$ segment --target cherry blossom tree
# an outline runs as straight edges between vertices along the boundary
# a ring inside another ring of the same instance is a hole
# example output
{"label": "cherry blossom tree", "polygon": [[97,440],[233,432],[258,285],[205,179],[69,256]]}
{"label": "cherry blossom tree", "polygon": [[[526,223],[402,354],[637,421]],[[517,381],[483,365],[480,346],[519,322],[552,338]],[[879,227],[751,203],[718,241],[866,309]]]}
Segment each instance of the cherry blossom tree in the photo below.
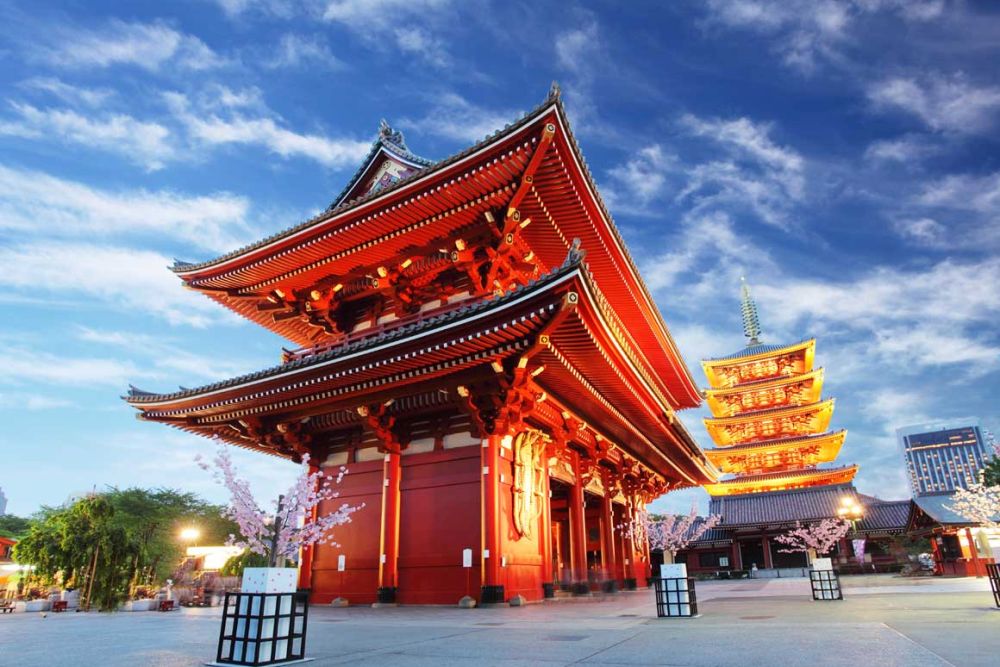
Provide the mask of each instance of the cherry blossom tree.
{"label": "cherry blossom tree", "polygon": [[824,519],[821,521],[803,526],[800,522],[796,522],[795,528],[782,535],[776,536],[775,541],[788,547],[777,551],[784,553],[795,553],[804,552],[808,554],[826,554],[848,533],[850,526],[847,521],[840,519]]}
{"label": "cherry blossom tree", "polygon": [[300,473],[290,488],[273,503],[271,513],[262,509],[255,499],[246,480],[238,476],[227,447],[222,446],[211,463],[204,462],[199,455],[196,460],[201,468],[212,473],[214,480],[229,491],[230,502],[223,514],[238,525],[242,540],[233,534],[228,537],[227,545],[241,547],[267,557],[272,568],[286,560],[297,561],[300,548],[315,544],[336,544],[330,531],[335,527],[351,521],[351,515],[365,505],[354,506],[344,503],[337,510],[319,515],[315,512],[322,502],[336,499],[340,495],[332,486],[339,484],[348,470],[342,465],[334,478],[321,470],[310,472],[308,454],[303,456]]}
{"label": "cherry blossom tree", "polygon": [[953,496],[953,502],[947,507],[969,520],[987,528],[1000,529],[1000,485],[988,486],[984,483],[982,473],[979,483],[970,484],[968,489],[957,488]]}
{"label": "cherry blossom tree", "polygon": [[692,504],[690,512],[686,515],[668,515],[655,517],[643,512],[640,518],[644,525],[651,549],[658,549],[670,555],[670,561],[680,551],[685,549],[689,544],[697,540],[706,532],[717,525],[722,520],[720,515],[711,515],[699,521],[696,504]]}

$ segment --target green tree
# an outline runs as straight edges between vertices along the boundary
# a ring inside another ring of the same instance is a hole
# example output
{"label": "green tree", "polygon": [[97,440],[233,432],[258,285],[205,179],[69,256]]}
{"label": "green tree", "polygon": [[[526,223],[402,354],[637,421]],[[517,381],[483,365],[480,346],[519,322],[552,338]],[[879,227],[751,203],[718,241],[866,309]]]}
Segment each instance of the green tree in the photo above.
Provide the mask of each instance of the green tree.
{"label": "green tree", "polygon": [[237,527],[221,515],[222,507],[206,503],[195,495],[168,489],[111,488],[104,493],[93,495],[61,508],[45,508],[34,517],[28,532],[15,548],[14,556],[19,562],[35,565],[35,575],[45,582],[77,587],[103,610],[114,610],[134,586],[141,584],[159,584],[171,573],[183,556],[184,545],[180,542],[179,533],[182,527],[196,526],[201,532],[201,544],[221,544]]}
{"label": "green tree", "polygon": [[989,460],[983,472],[984,486],[1000,486],[1000,452],[999,452]]}
{"label": "green tree", "polygon": [[31,519],[10,515],[0,515],[0,535],[17,539],[27,534],[29,528],[31,523]]}
{"label": "green tree", "polygon": [[231,576],[242,577],[244,569],[248,567],[267,567],[269,562],[266,556],[252,552],[248,548],[240,554],[229,558],[218,573],[223,576]]}

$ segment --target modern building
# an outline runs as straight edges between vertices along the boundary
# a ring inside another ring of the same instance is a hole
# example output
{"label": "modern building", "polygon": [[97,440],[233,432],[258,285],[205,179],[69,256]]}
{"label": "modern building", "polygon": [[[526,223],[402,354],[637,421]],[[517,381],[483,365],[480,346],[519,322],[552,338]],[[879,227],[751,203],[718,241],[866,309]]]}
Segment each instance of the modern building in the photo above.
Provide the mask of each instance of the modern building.
{"label": "modern building", "polygon": [[6,514],[6,509],[8,500],[4,493],[2,488],[0,488],[0,516]]}
{"label": "modern building", "polygon": [[991,453],[980,421],[974,417],[961,419],[909,426],[897,429],[897,438],[904,458],[912,492],[914,498],[935,494],[952,492],[960,488],[968,488],[969,484],[976,482]]}
{"label": "modern building", "polygon": [[341,596],[355,603],[453,604],[466,595],[494,604],[518,595],[537,601],[563,587],[577,593],[646,584],[650,558],[639,518],[646,503],[670,489],[715,483],[716,471],[674,413],[701,404],[699,390],[596,189],[555,88],[540,107],[471,148],[436,163],[412,154],[400,134],[383,122],[368,158],[329,208],[314,218],[217,259],[173,267],[185,286],[292,342],[279,366],[195,389],[160,394],[131,389],[126,399],[143,418],[263,453],[332,469],[348,466],[337,501],[323,504],[320,512],[365,503],[334,535],[338,545],[321,544],[303,553],[300,582],[320,604]]}

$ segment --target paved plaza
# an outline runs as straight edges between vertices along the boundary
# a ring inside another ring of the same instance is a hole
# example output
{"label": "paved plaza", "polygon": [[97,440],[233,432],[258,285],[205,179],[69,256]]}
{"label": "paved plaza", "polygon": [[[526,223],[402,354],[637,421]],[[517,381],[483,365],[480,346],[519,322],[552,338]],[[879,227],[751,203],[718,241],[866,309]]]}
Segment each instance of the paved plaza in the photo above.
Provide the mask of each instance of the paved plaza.
{"label": "paved plaza", "polygon": [[[993,666],[1000,654],[1000,610],[991,609],[992,600],[985,580],[908,581],[890,577],[847,578],[844,602],[811,602],[804,580],[706,582],[699,584],[702,617],[695,619],[657,620],[650,591],[621,594],[599,600],[471,610],[441,607],[310,609],[309,652],[317,665],[566,665],[806,665]],[[172,613],[66,614],[17,614],[0,617],[0,665],[12,667],[45,665],[174,666],[198,665],[213,657],[218,633],[218,609],[187,609]]]}

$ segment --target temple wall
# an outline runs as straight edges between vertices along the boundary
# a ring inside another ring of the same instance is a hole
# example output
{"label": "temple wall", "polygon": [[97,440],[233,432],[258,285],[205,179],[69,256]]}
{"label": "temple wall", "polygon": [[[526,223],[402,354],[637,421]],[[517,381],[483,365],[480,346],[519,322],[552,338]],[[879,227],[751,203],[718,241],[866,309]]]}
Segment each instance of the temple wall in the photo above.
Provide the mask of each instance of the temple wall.
{"label": "temple wall", "polygon": [[[333,528],[333,538],[341,545],[316,545],[314,554],[311,601],[315,603],[328,603],[339,595],[355,603],[370,603],[375,601],[378,573],[382,478],[382,461],[378,460],[348,464],[348,474],[344,476],[338,488],[340,496],[332,501],[324,501],[319,508],[321,515],[333,511],[345,503],[352,505],[365,504],[363,508],[352,514],[352,522]],[[339,554],[346,555],[346,570],[342,573],[337,570]],[[330,475],[337,475],[337,465],[323,469]]]}
{"label": "temple wall", "polygon": [[480,449],[477,442],[474,446],[402,456],[401,506],[399,550],[399,581],[398,602],[404,604],[456,604],[466,593],[478,598],[480,582],[479,559],[474,557],[471,572],[462,567],[462,549],[471,548],[475,557],[481,548],[480,519]]}

